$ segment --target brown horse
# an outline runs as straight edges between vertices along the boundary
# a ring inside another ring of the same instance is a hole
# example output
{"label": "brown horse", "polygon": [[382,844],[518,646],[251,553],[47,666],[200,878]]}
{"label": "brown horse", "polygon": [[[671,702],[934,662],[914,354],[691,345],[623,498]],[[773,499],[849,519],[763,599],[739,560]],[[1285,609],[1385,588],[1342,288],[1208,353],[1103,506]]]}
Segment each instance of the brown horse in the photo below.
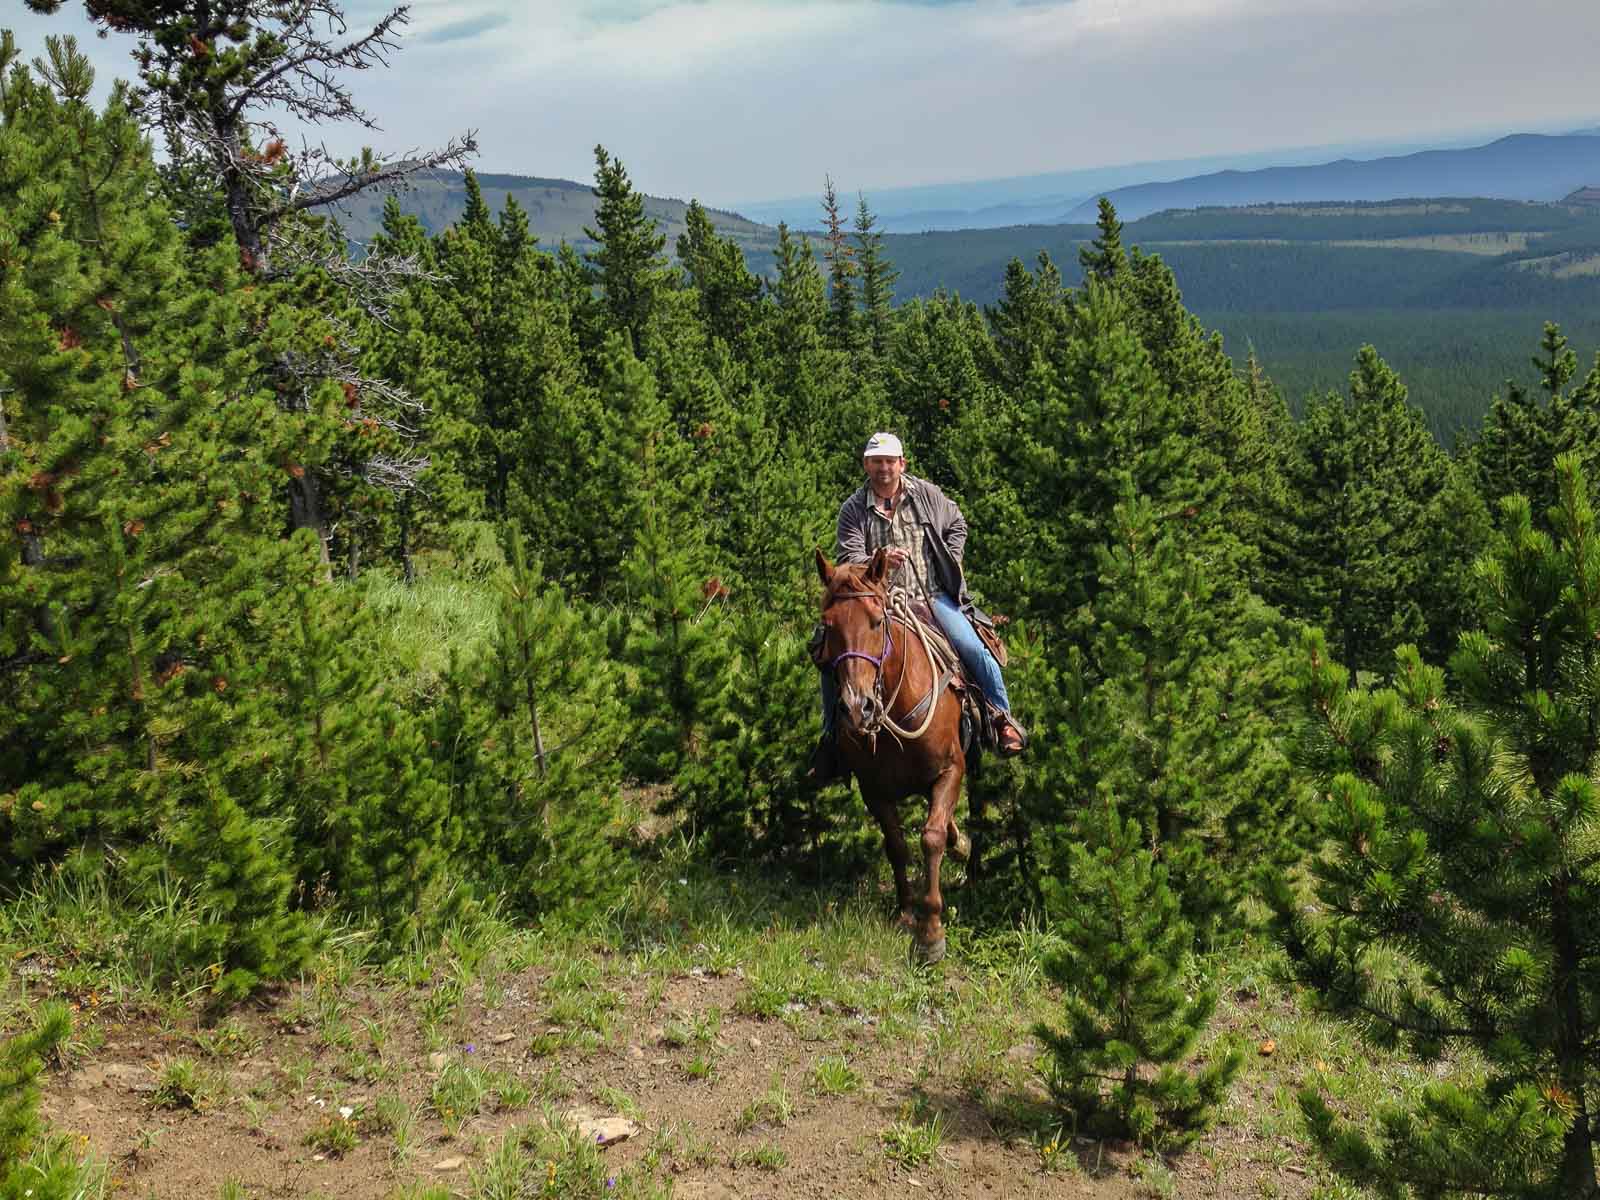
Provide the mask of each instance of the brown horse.
{"label": "brown horse", "polygon": [[[912,624],[890,610],[886,554],[880,549],[867,565],[831,564],[819,549],[815,554],[823,588],[821,622],[826,634],[818,658],[819,666],[834,673],[839,689],[838,737],[841,756],[859,782],[866,805],[882,829],[886,853],[893,870],[902,925],[913,932],[912,956],[925,964],[939,961],[946,952],[939,870],[947,849],[966,845],[953,820],[966,768],[960,737],[961,704]],[[912,794],[926,795],[930,804],[921,835],[926,889],[918,902],[908,880],[908,850],[901,823],[899,803]]]}

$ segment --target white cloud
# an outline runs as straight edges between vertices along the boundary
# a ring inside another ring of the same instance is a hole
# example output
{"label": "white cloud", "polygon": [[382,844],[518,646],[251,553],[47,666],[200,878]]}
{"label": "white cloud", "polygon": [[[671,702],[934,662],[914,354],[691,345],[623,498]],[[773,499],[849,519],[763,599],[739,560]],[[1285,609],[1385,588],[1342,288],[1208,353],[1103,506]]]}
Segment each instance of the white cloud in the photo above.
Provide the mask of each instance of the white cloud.
{"label": "white cloud", "polygon": [[[815,192],[829,171],[845,190],[1294,146],[1546,124],[1600,109],[1583,72],[1551,66],[1548,42],[1526,36],[1527,29],[1560,29],[1562,45],[1600,43],[1600,5],[1576,0],[1390,0],[981,0],[943,4],[842,0],[617,0],[597,5],[543,0],[417,0],[407,46],[390,70],[353,78],[359,101],[379,115],[393,147],[438,143],[468,125],[480,129],[483,169],[588,178],[596,141],[621,156],[641,188],[716,201]],[[64,15],[52,23],[23,15],[24,38],[83,22]],[[94,46],[96,60],[123,69],[125,41]],[[363,0],[354,15],[370,21],[379,8]]]}

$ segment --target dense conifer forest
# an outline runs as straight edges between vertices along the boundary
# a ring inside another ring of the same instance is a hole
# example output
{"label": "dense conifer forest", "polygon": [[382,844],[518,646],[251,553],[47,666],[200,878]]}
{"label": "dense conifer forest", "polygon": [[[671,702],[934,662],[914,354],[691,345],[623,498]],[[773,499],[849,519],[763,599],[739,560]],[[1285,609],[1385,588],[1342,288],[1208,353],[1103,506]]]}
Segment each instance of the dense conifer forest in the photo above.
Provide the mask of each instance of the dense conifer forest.
{"label": "dense conifer forest", "polygon": [[[816,239],[781,229],[769,279],[692,203],[670,249],[621,162],[597,146],[589,249],[538,245],[514,199],[492,211],[471,175],[462,219],[430,233],[392,198],[361,262],[299,184],[307,166],[250,122],[216,126],[215,90],[279,77],[292,7],[235,0],[215,27],[201,4],[95,0],[90,12],[150,49],[141,77],[94,105],[88,64],[70,40],[0,48],[0,854],[9,902],[91,882],[140,934],[126,945],[169,983],[225,1009],[299,975],[338,931],[357,930],[380,963],[488,907],[520,923],[581,928],[624,904],[663,835],[683,838],[710,869],[754,865],[797,888],[842,885],[880,867],[855,793],[800,787],[816,726],[814,546],[830,548],[837,503],[860,483],[860,446],[874,429],[899,431],[911,466],[959,502],[973,530],[965,568],[985,607],[1008,616],[1009,686],[1035,743],[971,781],[976,851],[958,920],[973,929],[1047,928],[1058,1005],[1030,1014],[1049,1053],[1048,1090],[1072,1129],[1178,1151],[1207,1127],[1241,1064],[1238,1046],[1193,1053],[1215,1007],[1218,957],[1270,924],[1303,994],[1420,1061],[1470,1064],[1386,1113],[1337,1111],[1313,1088],[1301,1098],[1307,1128],[1334,1171],[1383,1195],[1591,1195],[1600,1013],[1595,956],[1600,567],[1589,481],[1600,476],[1600,367],[1585,368],[1556,324],[1508,351],[1532,364],[1456,445],[1442,444],[1402,378],[1370,345],[1352,358],[1345,387],[1295,408],[1255,358],[1240,367],[1184,302],[1169,262],[1132,244],[1109,204],[1074,262],[1014,257],[981,307],[962,285],[914,299],[869,210],[827,196],[829,227]],[[0,1195],[76,1195],[73,1155],[36,1120],[37,1078],[72,1022],[52,1004],[12,1023],[0,1057]],[[323,187],[381,185],[385,167],[368,162]],[[172,137],[158,161],[147,130]]]}

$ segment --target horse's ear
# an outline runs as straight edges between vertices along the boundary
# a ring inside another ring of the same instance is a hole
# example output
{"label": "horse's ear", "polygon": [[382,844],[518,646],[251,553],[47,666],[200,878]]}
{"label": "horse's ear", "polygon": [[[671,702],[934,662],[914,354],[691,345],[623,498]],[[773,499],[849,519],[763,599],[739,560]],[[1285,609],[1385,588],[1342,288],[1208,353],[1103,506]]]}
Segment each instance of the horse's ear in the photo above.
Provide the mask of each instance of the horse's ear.
{"label": "horse's ear", "polygon": [[887,553],[885,548],[880,547],[874,554],[869,564],[866,574],[866,578],[869,583],[878,584],[883,580],[887,569]]}
{"label": "horse's ear", "polygon": [[834,568],[818,546],[815,550],[815,556],[819,577],[825,586],[830,584],[834,573]]}

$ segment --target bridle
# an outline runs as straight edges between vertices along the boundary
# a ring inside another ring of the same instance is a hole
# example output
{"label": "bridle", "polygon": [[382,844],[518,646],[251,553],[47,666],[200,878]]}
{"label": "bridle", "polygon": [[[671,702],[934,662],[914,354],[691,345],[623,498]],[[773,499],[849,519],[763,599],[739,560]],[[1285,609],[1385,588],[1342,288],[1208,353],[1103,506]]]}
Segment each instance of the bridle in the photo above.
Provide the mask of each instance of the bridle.
{"label": "bridle", "polygon": [[905,672],[902,670],[892,695],[884,699],[884,666],[894,649],[892,637],[893,620],[887,594],[873,591],[830,592],[825,608],[840,600],[876,600],[883,607],[883,649],[876,655],[856,649],[847,649],[826,662],[822,668],[837,675],[837,669],[840,663],[853,658],[860,659],[872,664],[874,671],[873,697],[876,702],[875,712],[863,731],[869,739],[873,739],[885,721],[890,707],[898,696]]}
{"label": "bridle", "polygon": [[[905,741],[920,739],[929,727],[936,707],[936,700],[949,684],[952,672],[947,669],[941,673],[931,649],[931,641],[927,631],[911,609],[903,593],[886,594],[870,591],[830,593],[825,608],[837,600],[877,600],[883,608],[884,642],[882,651],[876,655],[848,648],[822,665],[822,669],[836,673],[840,663],[852,658],[859,658],[873,665],[875,674],[873,692],[877,708],[863,731],[870,744],[874,744],[878,732],[885,727],[898,739]],[[889,715],[899,695],[907,673],[904,663],[891,695],[884,697],[884,665],[893,652],[892,628],[896,619],[918,632],[935,678],[933,685],[907,716],[908,721],[926,705],[927,711],[919,726],[913,730],[903,728]]]}

